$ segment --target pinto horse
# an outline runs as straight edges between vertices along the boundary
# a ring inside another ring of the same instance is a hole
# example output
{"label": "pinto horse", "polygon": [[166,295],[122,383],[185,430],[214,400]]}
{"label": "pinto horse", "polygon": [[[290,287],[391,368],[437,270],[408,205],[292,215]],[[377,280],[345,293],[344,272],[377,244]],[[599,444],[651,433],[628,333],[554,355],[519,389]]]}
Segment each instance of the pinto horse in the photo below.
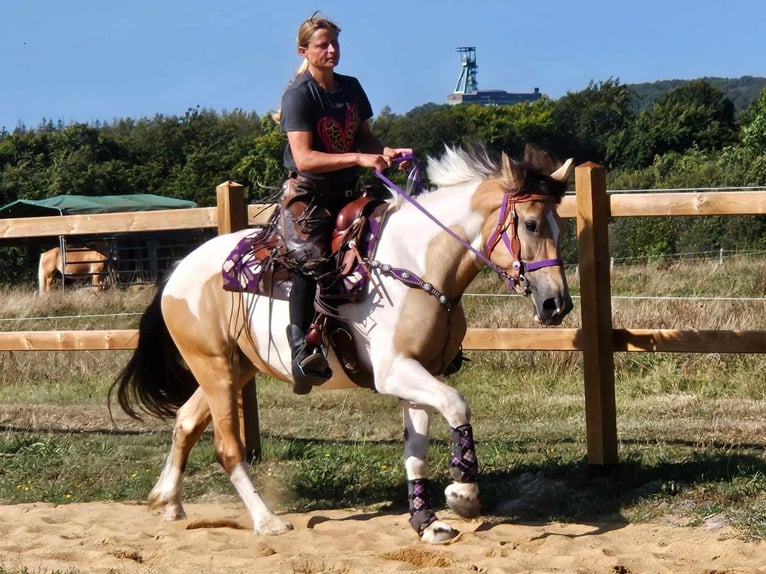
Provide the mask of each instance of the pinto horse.
{"label": "pinto horse", "polygon": [[[451,428],[450,475],[453,481],[445,490],[447,505],[463,518],[479,515],[478,467],[468,406],[461,394],[445,383],[444,370],[458,354],[467,327],[460,297],[485,264],[532,300],[536,323],[556,326],[573,307],[560,256],[560,221],[555,210],[564,195],[572,161],[561,164],[542,151],[527,146],[524,161],[511,161],[505,154],[496,162],[482,149],[447,148],[440,158],[428,158],[427,171],[433,189],[407,202],[395,195],[377,245],[369,283],[360,301],[338,305],[337,311],[350,327],[359,356],[373,374],[375,391],[402,399],[404,428],[404,462],[409,489],[410,523],[424,542],[437,543],[453,540],[459,531],[437,517],[430,503],[428,470],[429,417],[434,410],[443,416]],[[285,329],[289,322],[288,303],[281,299],[222,289],[222,264],[241,239],[253,233],[251,229],[210,239],[181,261],[145,312],[140,323],[138,348],[110,389],[128,414],[139,419],[142,411],[159,416],[176,416],[172,445],[160,477],[148,496],[149,507],[160,509],[165,520],[185,518],[181,497],[183,476],[190,450],[213,421],[216,455],[248,511],[256,534],[279,534],[293,529],[291,524],[271,511],[259,495],[250,477],[238,417],[238,391],[258,371],[289,383],[291,379],[291,352]],[[354,387],[331,349],[327,352],[333,375],[323,388]]]}
{"label": "pinto horse", "polygon": [[89,278],[94,287],[104,287],[108,279],[107,265],[108,255],[108,250],[106,242],[99,242],[90,247],[66,247],[64,254],[59,246],[43,252],[40,256],[38,267],[38,284],[39,294],[43,295],[51,291],[53,281],[57,273],[61,275],[63,284],[65,277]]}

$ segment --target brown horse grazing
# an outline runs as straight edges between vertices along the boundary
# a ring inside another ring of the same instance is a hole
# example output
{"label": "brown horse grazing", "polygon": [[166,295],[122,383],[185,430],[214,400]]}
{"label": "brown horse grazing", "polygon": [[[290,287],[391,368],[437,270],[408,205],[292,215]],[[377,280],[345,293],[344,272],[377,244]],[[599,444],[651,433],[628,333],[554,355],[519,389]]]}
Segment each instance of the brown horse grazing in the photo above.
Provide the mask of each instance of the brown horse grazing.
{"label": "brown horse grazing", "polygon": [[65,253],[66,265],[60,247],[55,247],[42,253],[39,260],[38,271],[38,288],[41,295],[50,292],[53,281],[57,273],[61,275],[63,283],[65,277],[75,278],[85,280],[90,279],[92,285],[98,287],[104,287],[108,280],[108,271],[107,267],[108,255],[108,250],[106,242],[98,242],[89,247],[67,247]]}
{"label": "brown horse grazing", "polygon": [[[467,326],[460,298],[485,264],[532,301],[534,320],[543,325],[559,325],[573,307],[561,259],[561,230],[556,208],[565,192],[572,159],[562,164],[539,150],[529,149],[520,163],[503,156],[495,162],[482,150],[448,149],[441,159],[429,158],[428,173],[433,189],[408,202],[392,200],[373,259],[364,260],[371,279],[356,302],[340,303],[335,312],[346,324],[361,363],[370,371],[376,392],[401,398],[404,427],[404,464],[408,485],[411,526],[424,542],[439,543],[454,539],[459,532],[436,515],[431,505],[428,460],[430,414],[439,413],[450,427],[450,483],[445,490],[446,503],[458,516],[473,517],[479,515],[478,463],[468,405],[460,393],[445,382],[445,374],[458,355]],[[228,257],[254,230],[250,229],[216,237],[194,250],[179,263],[140,320],[138,347],[110,390],[128,414],[138,418],[142,410],[158,416],[176,416],[172,445],[159,479],[149,495],[149,506],[160,510],[165,520],[183,519],[182,482],[190,452],[212,420],[217,458],[248,510],[255,534],[281,534],[294,526],[270,510],[253,485],[240,432],[237,392],[258,371],[289,383],[291,379],[291,350],[286,331],[289,320],[288,301],[260,294],[224,291],[223,269]],[[333,376],[322,388],[354,387],[333,348],[326,349]]]}

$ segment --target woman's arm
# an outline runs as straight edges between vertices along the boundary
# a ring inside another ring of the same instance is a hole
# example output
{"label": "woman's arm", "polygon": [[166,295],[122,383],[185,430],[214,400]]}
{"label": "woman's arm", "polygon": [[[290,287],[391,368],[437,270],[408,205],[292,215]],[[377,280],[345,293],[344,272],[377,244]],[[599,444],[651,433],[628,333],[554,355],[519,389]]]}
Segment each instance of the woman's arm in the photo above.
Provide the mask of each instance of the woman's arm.
{"label": "woman's arm", "polygon": [[318,173],[330,172],[358,165],[358,158],[360,154],[355,152],[347,153],[326,153],[312,149],[312,132],[296,131],[287,132],[287,137],[294,161],[299,171]]}
{"label": "woman's arm", "polygon": [[[368,122],[364,122],[360,128],[360,140],[368,144],[357,152],[339,153],[326,153],[312,149],[312,133],[305,131],[293,131],[287,132],[289,145],[298,170],[316,173],[325,173],[356,166],[373,169],[383,170],[390,166],[390,159],[396,155],[385,155],[383,146],[371,134]],[[396,150],[389,150],[394,154]]]}

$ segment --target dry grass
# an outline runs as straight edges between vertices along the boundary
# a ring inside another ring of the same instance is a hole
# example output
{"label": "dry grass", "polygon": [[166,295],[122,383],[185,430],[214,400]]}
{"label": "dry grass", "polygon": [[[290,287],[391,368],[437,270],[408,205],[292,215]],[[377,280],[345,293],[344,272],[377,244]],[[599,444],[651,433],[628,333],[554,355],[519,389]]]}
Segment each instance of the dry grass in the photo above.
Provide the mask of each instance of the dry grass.
{"label": "dry grass", "polygon": [[123,289],[110,289],[102,291],[87,287],[79,289],[55,290],[45,296],[39,296],[28,288],[8,287],[0,287],[0,330],[41,330],[103,328],[130,328],[137,325],[139,316],[148,304],[154,292],[154,286],[137,286]]}
{"label": "dry grass", "polygon": [[[614,328],[745,329],[762,329],[766,323],[766,258],[732,257],[719,264],[717,260],[707,260],[614,267],[611,278],[613,324]],[[529,303],[520,297],[508,296],[505,287],[486,269],[470,287],[465,303],[470,326],[505,327],[532,327]],[[580,326],[576,296],[579,292],[579,280],[575,268],[566,268],[571,291],[575,297],[575,311],[565,321],[564,327]],[[482,298],[476,294],[491,294]]]}

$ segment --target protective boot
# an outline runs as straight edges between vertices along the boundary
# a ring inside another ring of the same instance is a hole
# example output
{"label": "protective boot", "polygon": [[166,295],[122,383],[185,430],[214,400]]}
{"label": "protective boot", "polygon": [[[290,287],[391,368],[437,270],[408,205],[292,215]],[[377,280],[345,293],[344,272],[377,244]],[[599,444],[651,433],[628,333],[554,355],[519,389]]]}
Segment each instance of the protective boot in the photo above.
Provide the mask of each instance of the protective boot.
{"label": "protective boot", "polygon": [[320,347],[311,347],[307,345],[305,333],[298,325],[289,324],[286,331],[292,352],[292,360],[293,392],[297,394],[308,394],[314,386],[322,384],[333,375],[326,358]]}

